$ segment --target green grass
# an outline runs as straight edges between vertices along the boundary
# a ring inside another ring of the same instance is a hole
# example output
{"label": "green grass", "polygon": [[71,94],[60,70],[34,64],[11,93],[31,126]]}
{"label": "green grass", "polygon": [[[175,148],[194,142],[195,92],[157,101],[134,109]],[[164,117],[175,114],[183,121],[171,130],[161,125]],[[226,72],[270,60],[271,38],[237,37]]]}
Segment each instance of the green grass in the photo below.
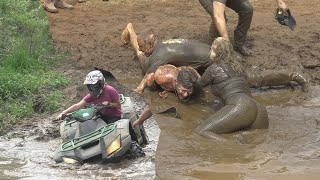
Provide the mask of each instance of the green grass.
{"label": "green grass", "polygon": [[38,0],[5,0],[0,2],[0,110],[0,134],[18,122],[37,113],[53,112],[59,108],[59,104],[63,99],[63,94],[58,90],[68,84],[68,79],[63,75],[54,71],[54,68],[61,57],[61,54],[54,54],[54,49],[47,18],[45,13]]}

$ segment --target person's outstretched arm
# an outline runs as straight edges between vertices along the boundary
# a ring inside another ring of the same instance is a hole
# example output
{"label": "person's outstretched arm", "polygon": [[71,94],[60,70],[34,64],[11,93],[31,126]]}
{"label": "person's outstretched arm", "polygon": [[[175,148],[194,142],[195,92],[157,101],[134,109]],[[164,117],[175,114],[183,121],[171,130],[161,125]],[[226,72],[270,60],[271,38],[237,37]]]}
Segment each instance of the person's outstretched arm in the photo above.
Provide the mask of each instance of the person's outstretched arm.
{"label": "person's outstretched arm", "polygon": [[146,74],[136,89],[134,89],[134,91],[141,94],[143,93],[145,88],[148,87],[153,86],[155,82],[154,78],[154,74],[156,73],[148,73],[150,74]]}
{"label": "person's outstretched arm", "polygon": [[150,106],[146,106],[141,114],[137,120],[133,123],[133,127],[137,126],[135,125],[140,125],[142,124],[148,119],[152,116],[152,113],[149,107]]}
{"label": "person's outstretched arm", "polygon": [[218,31],[222,38],[229,39],[226,25],[226,21],[225,16],[224,14],[226,5],[225,4],[220,2],[214,1],[213,4],[213,12],[214,12],[213,16],[212,16],[215,23],[216,27]]}
{"label": "person's outstretched arm", "polygon": [[286,11],[288,8],[286,4],[283,0],[275,0],[278,6],[282,11]]}
{"label": "person's outstretched arm", "polygon": [[122,31],[121,39],[123,42],[125,44],[130,42],[130,44],[133,49],[135,54],[138,58],[140,60],[144,55],[145,57],[144,52],[140,51],[139,48],[137,35],[134,30],[133,27],[132,23],[128,23],[127,26],[123,32]]}
{"label": "person's outstretched arm", "polygon": [[65,110],[60,113],[56,119],[61,120],[63,115],[73,112],[77,110],[86,106],[87,104],[88,103],[83,100],[81,100],[81,101],[75,104],[74,104]]}

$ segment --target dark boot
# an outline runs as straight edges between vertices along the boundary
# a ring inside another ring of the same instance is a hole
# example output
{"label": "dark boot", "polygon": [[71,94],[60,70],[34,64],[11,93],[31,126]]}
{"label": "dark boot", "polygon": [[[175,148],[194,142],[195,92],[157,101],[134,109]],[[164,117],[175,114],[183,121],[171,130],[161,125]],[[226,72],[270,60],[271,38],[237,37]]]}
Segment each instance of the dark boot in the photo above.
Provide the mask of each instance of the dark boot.
{"label": "dark boot", "polygon": [[253,54],[251,50],[250,50],[245,46],[247,35],[247,33],[250,27],[253,15],[253,8],[249,1],[247,0],[236,0],[238,1],[233,1],[227,2],[227,7],[229,7],[238,13],[239,19],[237,26],[234,32],[234,50],[239,52],[240,53],[245,56],[249,56]]}
{"label": "dark boot", "polygon": [[250,70],[246,70],[246,73],[247,79],[250,85],[250,87],[255,87],[255,88],[259,87],[272,86],[287,85],[291,85],[290,81],[294,81],[296,82],[302,87],[302,91],[307,92],[308,92],[309,86],[309,82],[307,76],[303,74],[298,72],[294,72],[289,70],[284,69],[279,71],[271,70],[267,70],[262,72],[256,73],[251,72]]}
{"label": "dark boot", "polygon": [[241,33],[237,30],[235,30],[234,33],[234,50],[238,52],[244,56],[250,56],[254,53],[252,51],[245,46],[246,38],[246,34],[243,34]]}

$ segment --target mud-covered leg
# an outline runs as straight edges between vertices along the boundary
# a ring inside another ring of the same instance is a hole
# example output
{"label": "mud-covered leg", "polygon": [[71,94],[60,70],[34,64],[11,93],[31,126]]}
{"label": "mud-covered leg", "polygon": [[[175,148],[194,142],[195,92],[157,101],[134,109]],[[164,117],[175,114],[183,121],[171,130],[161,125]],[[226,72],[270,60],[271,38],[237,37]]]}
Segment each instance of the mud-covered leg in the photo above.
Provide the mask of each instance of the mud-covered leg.
{"label": "mud-covered leg", "polygon": [[256,105],[253,100],[245,99],[248,97],[241,97],[241,95],[234,98],[234,104],[230,103],[218,111],[197,127],[196,131],[201,135],[205,137],[219,140],[220,136],[216,135],[219,134],[231,133],[242,129],[251,127],[255,120],[258,111]]}
{"label": "mud-covered leg", "polygon": [[252,125],[251,128],[254,129],[265,129],[269,127],[269,123],[268,114],[266,108],[262,105],[256,101],[255,100],[257,107],[258,111],[256,119]]}
{"label": "mud-covered leg", "polygon": [[261,87],[269,86],[290,85],[291,80],[296,82],[301,86],[303,91],[307,92],[309,88],[307,87],[309,86],[308,77],[302,73],[298,72],[295,72],[291,70],[284,69],[282,70],[277,70],[279,71],[273,70],[267,70],[262,72],[256,73],[253,72],[249,70],[246,70],[247,79],[251,87],[256,87],[254,88]]}
{"label": "mud-covered leg", "polygon": [[249,56],[252,55],[252,51],[248,49],[245,45],[247,37],[247,33],[250,27],[253,15],[253,8],[249,1],[250,0],[236,0],[238,1],[233,1],[227,2],[226,6],[234,10],[234,11],[238,13],[239,17],[238,23],[236,28],[234,31],[234,50],[239,52],[240,53],[245,56]]}
{"label": "mud-covered leg", "polygon": [[217,30],[214,24],[213,17],[213,10],[212,3],[213,5],[213,0],[199,0],[199,1],[202,6],[207,12],[210,16],[212,20],[210,25],[209,32],[209,40],[211,44],[215,38],[219,35]]}

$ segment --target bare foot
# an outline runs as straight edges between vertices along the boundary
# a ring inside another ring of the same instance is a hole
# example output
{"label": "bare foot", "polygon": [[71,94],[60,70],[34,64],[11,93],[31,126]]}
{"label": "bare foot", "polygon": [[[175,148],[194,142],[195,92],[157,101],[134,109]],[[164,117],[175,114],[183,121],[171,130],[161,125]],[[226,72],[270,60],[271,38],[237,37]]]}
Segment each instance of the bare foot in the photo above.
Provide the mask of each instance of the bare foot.
{"label": "bare foot", "polygon": [[129,42],[130,38],[130,34],[128,30],[128,25],[123,31],[121,35],[121,39],[122,45],[127,45]]}

